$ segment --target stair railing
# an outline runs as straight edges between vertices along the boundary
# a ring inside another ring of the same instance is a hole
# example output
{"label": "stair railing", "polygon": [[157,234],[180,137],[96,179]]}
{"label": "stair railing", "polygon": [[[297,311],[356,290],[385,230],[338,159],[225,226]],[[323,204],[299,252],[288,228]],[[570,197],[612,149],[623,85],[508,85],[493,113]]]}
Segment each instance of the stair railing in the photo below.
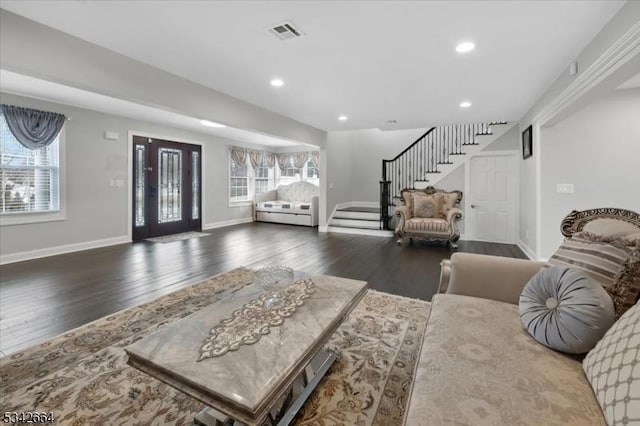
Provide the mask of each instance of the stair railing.
{"label": "stair railing", "polygon": [[389,229],[390,216],[389,210],[400,198],[401,191],[406,188],[413,188],[416,182],[428,182],[428,174],[439,173],[438,166],[442,164],[453,164],[451,156],[464,155],[464,145],[477,145],[476,136],[490,134],[490,125],[495,124],[504,124],[504,122],[498,123],[477,123],[432,127],[409,146],[391,160],[382,160],[382,178],[380,182],[380,223],[382,229]]}

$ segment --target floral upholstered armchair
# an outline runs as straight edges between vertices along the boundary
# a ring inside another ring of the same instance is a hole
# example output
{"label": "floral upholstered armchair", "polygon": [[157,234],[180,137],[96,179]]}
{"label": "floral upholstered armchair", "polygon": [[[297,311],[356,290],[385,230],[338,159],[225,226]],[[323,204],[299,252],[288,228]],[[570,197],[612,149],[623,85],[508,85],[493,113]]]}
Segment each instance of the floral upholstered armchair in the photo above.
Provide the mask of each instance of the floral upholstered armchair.
{"label": "floral upholstered armchair", "polygon": [[458,223],[462,217],[462,212],[458,207],[463,195],[461,191],[456,190],[449,192],[429,186],[423,189],[404,189],[401,193],[403,205],[396,208],[395,214],[400,217],[395,231],[398,236],[398,244],[401,244],[404,237],[408,237],[411,242],[413,238],[427,240],[447,240],[451,247],[455,249],[460,235]]}

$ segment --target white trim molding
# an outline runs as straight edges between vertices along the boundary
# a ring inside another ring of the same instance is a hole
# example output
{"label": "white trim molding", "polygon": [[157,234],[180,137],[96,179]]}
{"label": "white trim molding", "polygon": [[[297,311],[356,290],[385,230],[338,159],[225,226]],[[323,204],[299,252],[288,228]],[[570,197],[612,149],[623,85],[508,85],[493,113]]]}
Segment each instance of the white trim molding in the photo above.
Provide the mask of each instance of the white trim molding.
{"label": "white trim molding", "polygon": [[205,224],[202,227],[203,230],[215,229],[234,225],[247,223],[255,221],[253,217],[247,217],[245,218],[235,219],[224,221],[216,222]]}
{"label": "white trim molding", "polygon": [[56,255],[81,251],[98,248],[121,244],[127,243],[131,243],[131,238],[127,236],[118,236],[120,237],[115,237],[98,240],[76,243],[33,250],[4,255],[0,255],[0,265],[18,262],[40,258]]}

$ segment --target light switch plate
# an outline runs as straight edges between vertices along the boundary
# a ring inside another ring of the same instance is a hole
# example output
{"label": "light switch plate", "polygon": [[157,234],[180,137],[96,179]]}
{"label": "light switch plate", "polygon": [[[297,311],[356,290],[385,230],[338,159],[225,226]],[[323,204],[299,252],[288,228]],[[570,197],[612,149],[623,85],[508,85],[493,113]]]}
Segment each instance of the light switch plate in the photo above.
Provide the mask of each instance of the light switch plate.
{"label": "light switch plate", "polygon": [[574,193],[574,185],[572,184],[557,184],[556,187],[556,192],[559,193]]}

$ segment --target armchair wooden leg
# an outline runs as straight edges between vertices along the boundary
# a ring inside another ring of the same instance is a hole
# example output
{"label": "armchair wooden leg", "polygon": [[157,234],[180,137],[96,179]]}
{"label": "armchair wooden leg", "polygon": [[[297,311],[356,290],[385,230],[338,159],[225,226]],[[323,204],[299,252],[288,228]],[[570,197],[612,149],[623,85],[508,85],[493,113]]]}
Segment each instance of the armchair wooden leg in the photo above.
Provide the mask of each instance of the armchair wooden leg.
{"label": "armchair wooden leg", "polygon": [[458,245],[456,241],[450,240],[449,239],[449,244],[452,249],[456,250],[458,249]]}

